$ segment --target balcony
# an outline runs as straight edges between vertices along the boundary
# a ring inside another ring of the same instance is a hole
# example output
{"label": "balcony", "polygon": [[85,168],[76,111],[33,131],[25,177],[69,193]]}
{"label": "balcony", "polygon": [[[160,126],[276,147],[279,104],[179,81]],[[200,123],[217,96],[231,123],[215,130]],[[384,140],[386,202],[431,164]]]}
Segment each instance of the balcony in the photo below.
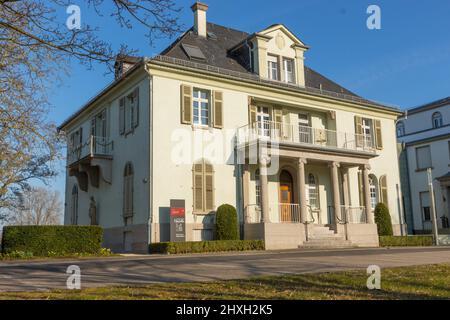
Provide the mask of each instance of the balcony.
{"label": "balcony", "polygon": [[113,142],[107,138],[103,137],[90,136],[86,142],[72,147],[69,146],[67,157],[69,176],[75,176],[82,191],[87,191],[89,183],[94,187],[98,188],[100,183],[100,177],[107,183],[111,184],[113,151]]}
{"label": "balcony", "polygon": [[302,147],[335,150],[371,153],[375,154],[375,150],[373,140],[371,136],[345,132],[341,132],[325,129],[306,126],[296,125],[270,121],[260,121],[238,128],[237,135],[238,146],[249,144],[259,141],[275,142],[281,145],[286,144]]}

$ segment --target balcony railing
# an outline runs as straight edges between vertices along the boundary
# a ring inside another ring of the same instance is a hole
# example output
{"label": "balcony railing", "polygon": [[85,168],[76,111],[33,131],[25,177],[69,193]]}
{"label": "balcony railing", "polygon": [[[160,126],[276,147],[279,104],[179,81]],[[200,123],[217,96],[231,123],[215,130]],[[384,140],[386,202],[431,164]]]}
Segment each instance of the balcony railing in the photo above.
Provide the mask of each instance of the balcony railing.
{"label": "balcony railing", "polygon": [[[272,203],[268,205],[270,210],[269,217],[272,222],[279,223],[301,223],[301,210],[299,204],[289,203]],[[250,224],[255,223],[261,223],[262,214],[261,209],[259,205],[248,205],[245,209],[245,222]],[[307,212],[306,223],[318,223],[319,219],[320,211],[316,211],[312,210],[310,206],[307,206]]]}
{"label": "balcony railing", "polygon": [[69,165],[74,163],[80,160],[88,157],[103,156],[112,156],[113,148],[113,141],[111,141],[107,138],[103,137],[90,136],[88,140],[81,144],[74,146],[69,146],[67,160]]}
{"label": "balcony railing", "polygon": [[362,151],[374,153],[375,149],[371,136],[345,132],[341,132],[325,129],[306,126],[289,124],[271,121],[258,121],[239,128],[237,134],[238,144],[244,144],[258,140],[276,141],[280,143],[291,143],[301,145],[308,145],[329,148],[342,149],[356,151]]}

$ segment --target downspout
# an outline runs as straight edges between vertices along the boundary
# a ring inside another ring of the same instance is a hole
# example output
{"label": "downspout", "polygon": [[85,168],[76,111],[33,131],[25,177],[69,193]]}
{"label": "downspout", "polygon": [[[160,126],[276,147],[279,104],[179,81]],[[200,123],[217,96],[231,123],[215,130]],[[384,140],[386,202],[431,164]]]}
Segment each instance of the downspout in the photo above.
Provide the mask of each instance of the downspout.
{"label": "downspout", "polygon": [[144,58],[144,70],[148,73],[149,81],[149,150],[148,154],[149,160],[149,192],[148,209],[147,232],[147,242],[148,244],[152,243],[154,239],[153,234],[152,226],[153,220],[153,78],[148,68],[148,64],[146,64],[150,61],[146,58]]}

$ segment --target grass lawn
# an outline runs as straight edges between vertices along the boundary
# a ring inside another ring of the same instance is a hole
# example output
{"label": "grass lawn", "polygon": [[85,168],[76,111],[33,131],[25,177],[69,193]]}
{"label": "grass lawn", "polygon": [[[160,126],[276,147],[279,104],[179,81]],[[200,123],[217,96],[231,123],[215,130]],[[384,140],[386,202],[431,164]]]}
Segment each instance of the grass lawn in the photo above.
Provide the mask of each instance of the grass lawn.
{"label": "grass lawn", "polygon": [[16,292],[0,293],[0,299],[122,299],[247,299],[406,299],[450,299],[450,264],[382,269],[381,290],[372,291],[367,289],[366,284],[368,275],[363,271],[355,271],[313,274],[255,277],[250,279],[199,283],[172,283],[154,284],[142,287],[114,287],[90,289],[84,289],[80,291],[57,290],[49,292]]}

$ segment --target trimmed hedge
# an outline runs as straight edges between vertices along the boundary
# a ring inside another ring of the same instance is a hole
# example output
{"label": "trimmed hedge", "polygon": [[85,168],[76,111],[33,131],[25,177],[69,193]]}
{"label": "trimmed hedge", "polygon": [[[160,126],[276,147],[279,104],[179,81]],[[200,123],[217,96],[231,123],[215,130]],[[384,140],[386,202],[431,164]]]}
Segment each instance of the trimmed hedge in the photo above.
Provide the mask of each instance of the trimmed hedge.
{"label": "trimmed hedge", "polygon": [[375,222],[377,225],[378,232],[379,236],[393,236],[393,232],[392,223],[390,215],[389,210],[386,205],[382,203],[378,203],[375,208],[374,217],[375,215]]}
{"label": "trimmed hedge", "polygon": [[216,215],[216,236],[217,240],[239,240],[239,233],[238,226],[237,211],[233,206],[226,204],[220,206],[217,210]]}
{"label": "trimmed hedge", "polygon": [[101,246],[103,238],[103,229],[98,226],[7,226],[3,228],[2,247],[2,253],[7,255],[16,252],[26,252],[36,256],[44,257],[51,256],[74,254],[99,254],[102,248]]}
{"label": "trimmed hedge", "polygon": [[379,238],[381,247],[385,247],[406,246],[432,246],[433,244],[433,237],[431,236],[380,236]]}
{"label": "trimmed hedge", "polygon": [[153,254],[159,253],[160,254],[175,254],[198,253],[216,252],[237,251],[264,250],[264,241],[260,240],[221,240],[217,241],[188,242],[174,242],[154,243],[149,245],[149,251]]}

